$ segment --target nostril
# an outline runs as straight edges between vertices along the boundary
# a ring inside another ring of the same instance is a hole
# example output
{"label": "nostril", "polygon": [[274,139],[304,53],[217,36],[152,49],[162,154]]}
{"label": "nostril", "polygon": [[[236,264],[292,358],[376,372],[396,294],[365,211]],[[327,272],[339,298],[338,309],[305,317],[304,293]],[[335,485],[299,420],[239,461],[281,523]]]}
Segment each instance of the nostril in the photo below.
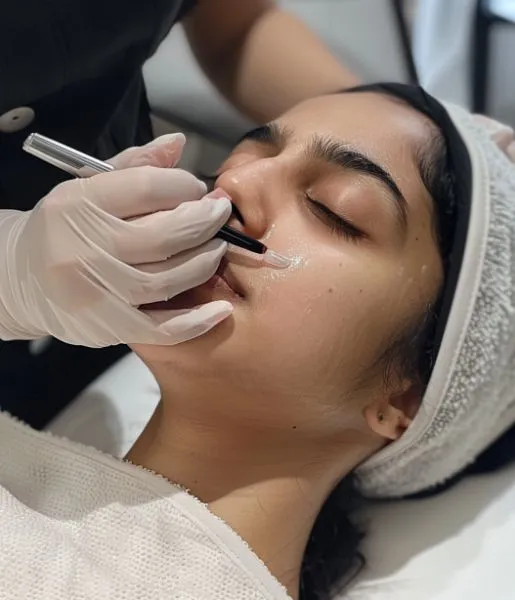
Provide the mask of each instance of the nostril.
{"label": "nostril", "polygon": [[242,214],[236,205],[232,202],[231,201],[232,209],[232,217],[237,219],[243,226],[244,223],[244,219]]}

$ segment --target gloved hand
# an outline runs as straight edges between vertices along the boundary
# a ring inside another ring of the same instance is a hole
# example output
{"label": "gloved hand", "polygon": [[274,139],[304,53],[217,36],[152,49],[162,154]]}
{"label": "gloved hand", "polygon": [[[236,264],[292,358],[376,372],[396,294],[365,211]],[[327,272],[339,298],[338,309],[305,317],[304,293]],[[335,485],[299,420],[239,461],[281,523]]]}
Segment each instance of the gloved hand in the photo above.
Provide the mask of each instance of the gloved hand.
{"label": "gloved hand", "polygon": [[185,136],[166,137],[144,147],[129,149],[111,160],[117,169],[129,168],[57,185],[31,212],[0,210],[0,339],[31,339],[51,335],[68,343],[99,347],[123,343],[139,343],[172,345],[204,334],[232,312],[232,304],[222,301],[212,302],[187,311],[141,311],[137,306],[170,298],[207,280],[214,274],[226,249],[226,243],[212,237],[231,215],[231,205],[228,199],[199,199],[205,194],[206,186],[184,170],[133,165],[153,164],[162,167],[173,166],[180,156]]}

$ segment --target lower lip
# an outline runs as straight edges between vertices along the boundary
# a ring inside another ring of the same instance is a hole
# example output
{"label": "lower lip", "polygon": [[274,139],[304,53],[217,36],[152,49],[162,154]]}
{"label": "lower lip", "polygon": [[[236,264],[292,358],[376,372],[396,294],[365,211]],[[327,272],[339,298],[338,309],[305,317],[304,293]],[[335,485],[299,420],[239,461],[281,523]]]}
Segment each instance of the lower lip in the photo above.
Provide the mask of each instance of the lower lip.
{"label": "lower lip", "polygon": [[182,293],[169,300],[157,302],[140,306],[140,309],[147,310],[181,310],[188,309],[201,304],[222,298],[226,299],[233,303],[243,301],[242,296],[235,292],[220,275],[215,274],[212,278],[200,286]]}
{"label": "lower lip", "polygon": [[242,296],[237,293],[219,274],[215,274],[212,278],[198,288],[197,289],[201,290],[204,288],[211,290],[215,290],[225,295],[231,296],[234,299],[238,300],[242,300]]}

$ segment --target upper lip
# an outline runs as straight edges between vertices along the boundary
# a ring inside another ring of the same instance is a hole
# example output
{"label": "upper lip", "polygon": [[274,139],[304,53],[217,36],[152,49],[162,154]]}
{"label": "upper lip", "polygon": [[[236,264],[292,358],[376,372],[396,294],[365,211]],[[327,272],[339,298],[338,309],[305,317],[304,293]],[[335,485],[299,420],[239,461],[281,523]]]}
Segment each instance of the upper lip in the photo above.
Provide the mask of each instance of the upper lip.
{"label": "upper lip", "polygon": [[244,297],[245,295],[244,291],[240,283],[228,267],[229,264],[226,258],[223,258],[218,269],[217,269],[216,273],[238,296]]}

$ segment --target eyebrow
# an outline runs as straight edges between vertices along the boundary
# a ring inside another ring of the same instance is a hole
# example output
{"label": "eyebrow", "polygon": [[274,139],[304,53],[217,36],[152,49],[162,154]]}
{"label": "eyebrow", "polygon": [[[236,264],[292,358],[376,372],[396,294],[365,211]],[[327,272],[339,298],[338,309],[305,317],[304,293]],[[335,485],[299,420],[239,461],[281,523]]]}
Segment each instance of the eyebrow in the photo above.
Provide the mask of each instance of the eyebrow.
{"label": "eyebrow", "polygon": [[[374,178],[387,188],[394,201],[398,225],[405,235],[407,227],[408,204],[404,196],[390,174],[382,167],[358,150],[351,148],[340,140],[314,134],[310,140],[305,151],[308,158],[322,161],[340,168],[346,171],[350,170]],[[292,130],[272,123],[251,130],[240,139],[239,143],[248,140],[273,146],[279,151],[283,149],[293,136]]]}

